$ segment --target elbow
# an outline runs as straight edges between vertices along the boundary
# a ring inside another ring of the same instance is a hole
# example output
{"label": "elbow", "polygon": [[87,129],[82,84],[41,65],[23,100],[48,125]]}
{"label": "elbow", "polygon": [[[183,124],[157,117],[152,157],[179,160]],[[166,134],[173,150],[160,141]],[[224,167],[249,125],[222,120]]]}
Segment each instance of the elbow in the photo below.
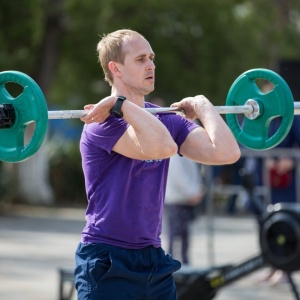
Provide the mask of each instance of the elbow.
{"label": "elbow", "polygon": [[[239,160],[241,156],[241,152],[237,144],[235,147],[233,147],[225,149],[223,147],[222,151],[220,148],[218,151],[214,152],[211,153],[210,161],[209,164],[216,165],[226,165],[233,164]],[[214,155],[211,154],[214,153]]]}
{"label": "elbow", "polygon": [[[147,159],[164,159],[169,158],[173,156],[177,153],[178,149],[177,145],[174,141],[168,142],[164,141],[151,148],[151,150],[151,151],[146,151],[148,152],[147,157]],[[150,148],[148,149],[149,150],[150,150]]]}
{"label": "elbow", "polygon": [[175,142],[171,142],[166,148],[163,152],[164,152],[163,154],[162,152],[163,158],[169,158],[173,156],[178,152],[178,148],[176,143]]}
{"label": "elbow", "polygon": [[230,162],[228,163],[232,164],[236,162],[240,159],[241,155],[241,151],[239,147],[237,146],[234,152],[233,150],[231,153]]}
{"label": "elbow", "polygon": [[224,159],[223,164],[232,164],[236,162],[240,159],[241,155],[241,153],[240,149],[237,144],[237,146],[232,149],[232,148],[223,155]]}

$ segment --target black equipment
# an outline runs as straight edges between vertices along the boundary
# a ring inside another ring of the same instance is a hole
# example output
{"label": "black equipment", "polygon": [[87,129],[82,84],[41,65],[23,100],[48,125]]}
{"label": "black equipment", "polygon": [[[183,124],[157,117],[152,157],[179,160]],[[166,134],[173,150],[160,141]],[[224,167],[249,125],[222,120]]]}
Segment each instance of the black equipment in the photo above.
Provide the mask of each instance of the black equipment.
{"label": "black equipment", "polygon": [[287,272],[290,285],[296,300],[300,300],[300,297],[292,277],[292,272],[300,270],[300,203],[284,203],[273,205],[269,205],[266,210],[263,209],[259,199],[253,195],[254,183],[253,178],[248,174],[244,174],[242,178],[242,183],[245,189],[249,192],[250,198],[257,214],[257,218],[259,225],[259,241],[261,250],[261,254],[250,258],[237,265],[232,265],[216,267],[204,270],[187,267],[180,270],[174,274],[179,300],[210,300],[215,297],[219,289],[228,285],[236,281],[265,266],[270,266]]}

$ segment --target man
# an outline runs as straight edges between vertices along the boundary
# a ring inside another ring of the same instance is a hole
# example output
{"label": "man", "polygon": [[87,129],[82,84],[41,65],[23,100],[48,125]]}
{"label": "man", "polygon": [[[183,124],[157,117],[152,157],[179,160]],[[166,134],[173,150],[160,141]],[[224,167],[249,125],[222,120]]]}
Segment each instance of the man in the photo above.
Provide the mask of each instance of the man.
{"label": "man", "polygon": [[187,118],[192,119],[199,118],[204,126],[200,127],[180,116],[172,114],[152,115],[143,108],[156,106],[145,101],[144,96],[154,91],[155,74],[154,53],[148,41],[140,34],[131,30],[119,30],[103,37],[97,47],[100,62],[106,79],[111,86],[111,95],[94,105],[89,104],[84,107],[90,112],[82,119],[86,124],[83,130],[80,145],[88,203],[86,214],[86,225],[82,233],[82,238],[76,252],[76,262],[75,277],[78,299],[122,300],[127,299],[153,299],[172,300],[176,299],[176,290],[172,274],[180,268],[180,263],[167,255],[161,247],[161,233],[163,206],[169,158],[177,153],[199,162],[209,164],[226,164],[235,162],[240,157],[240,150],[230,130],[209,101],[203,96],[190,97],[172,105],[184,109]]}

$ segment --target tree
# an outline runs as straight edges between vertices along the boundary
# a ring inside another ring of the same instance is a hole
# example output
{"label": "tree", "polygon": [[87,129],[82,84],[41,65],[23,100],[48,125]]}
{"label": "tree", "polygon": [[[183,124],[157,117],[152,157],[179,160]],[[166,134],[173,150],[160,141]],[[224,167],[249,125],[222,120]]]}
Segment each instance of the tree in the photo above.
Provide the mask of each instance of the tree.
{"label": "tree", "polygon": [[[27,73],[37,82],[46,96],[50,88],[55,71],[58,58],[59,46],[60,39],[64,30],[62,21],[64,16],[62,8],[63,0],[33,1],[26,2],[20,1],[16,3],[6,1],[2,7],[1,21],[7,25],[8,30],[3,32],[2,39],[6,42],[7,50],[2,52],[4,55],[13,54],[13,59],[9,62],[10,68],[15,65],[17,70],[22,70],[22,66]],[[49,184],[48,173],[48,163],[46,154],[43,147],[33,158],[17,165],[18,172],[19,192],[25,201],[31,203],[42,203],[51,204],[54,200],[53,192]],[[29,124],[26,134],[28,139],[32,136],[34,129],[34,124]],[[20,27],[20,24],[25,24],[24,28]],[[1,62],[5,65],[5,59]]]}
{"label": "tree", "polygon": [[[260,67],[270,68],[276,71],[279,59],[300,59],[300,37],[300,2],[296,0],[269,0],[259,1],[241,0],[212,1],[174,0],[147,0],[142,2],[135,0],[29,0],[25,1],[19,0],[11,1],[1,0],[0,27],[6,29],[0,31],[0,64],[1,70],[15,69],[28,74],[36,80],[44,92],[49,107],[59,107],[63,109],[81,109],[85,103],[97,101],[110,92],[108,84],[104,81],[102,72],[97,62],[96,45],[101,34],[122,28],[130,28],[141,32],[150,42],[156,54],[156,64],[157,70],[156,90],[148,98],[159,96],[165,98],[169,104],[188,95],[204,94],[216,105],[224,105],[228,90],[234,80],[243,72],[249,69]],[[31,167],[37,163],[37,158],[33,157],[28,163]],[[82,122],[74,122],[80,132],[82,126]],[[73,163],[80,168],[80,160]],[[73,144],[78,151],[78,140]],[[35,186],[36,194],[42,197]],[[46,182],[48,177],[44,176]]]}

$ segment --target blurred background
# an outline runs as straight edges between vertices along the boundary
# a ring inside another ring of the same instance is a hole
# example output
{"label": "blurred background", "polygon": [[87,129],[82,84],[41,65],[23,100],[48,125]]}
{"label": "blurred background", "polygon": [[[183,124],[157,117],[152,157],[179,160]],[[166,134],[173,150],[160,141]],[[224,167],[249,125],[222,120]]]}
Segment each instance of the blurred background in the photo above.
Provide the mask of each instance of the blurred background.
{"label": "blurred background", "polygon": [[[143,34],[150,43],[156,55],[156,89],[148,98],[162,97],[168,106],[184,97],[205,94],[214,105],[224,105],[229,88],[236,78],[245,71],[255,68],[266,68],[282,73],[282,66],[299,65],[300,57],[300,0],[263,0],[259,1],[241,0],[163,0],[84,0],[0,0],[0,71],[15,70],[23,72],[32,77],[41,88],[47,100],[48,110],[81,110],[86,103],[94,103],[110,93],[110,88],[106,82],[97,59],[96,46],[102,34],[123,28],[130,28]],[[79,120],[50,120],[47,136],[41,149],[29,160],[17,164],[0,162],[0,219],[3,223],[1,238],[10,236],[10,228],[16,229],[6,215],[23,213],[22,219],[29,227],[33,226],[27,218],[31,215],[37,216],[37,221],[46,214],[49,221],[55,215],[76,223],[68,224],[75,230],[72,247],[77,243],[84,217],[84,212],[74,213],[73,209],[85,209],[86,200],[79,148],[79,141],[83,123]],[[222,191],[216,200],[216,205],[224,208]],[[300,85],[300,77],[291,76],[294,85]],[[50,213],[40,212],[40,207],[51,208]],[[246,229],[252,228],[255,236],[255,225],[250,224]],[[3,247],[2,256],[10,250]],[[54,232],[60,232],[57,222]],[[192,249],[195,263],[197,253]],[[74,250],[68,243],[69,250],[72,254]],[[45,237],[45,233],[42,229],[41,237]],[[67,265],[73,261],[70,256]],[[47,299],[40,295],[39,299]]]}
{"label": "blurred background", "polygon": [[[46,98],[49,110],[62,109],[82,109],[84,104],[95,102],[110,93],[109,85],[103,80],[103,75],[97,60],[96,47],[100,35],[122,28],[130,28],[141,32],[150,42],[156,54],[156,89],[149,97],[163,97],[168,105],[188,95],[204,94],[216,105],[224,105],[229,88],[235,79],[244,71],[254,68],[268,68],[278,72],[280,61],[297,61],[300,57],[300,3],[296,0],[235,1],[167,0],[163,1],[147,0],[142,2],[135,0],[25,0],[16,0],[12,1],[0,0],[0,71],[17,70],[30,75],[40,86]],[[24,163],[12,165],[1,164],[1,205],[14,201],[78,206],[85,203],[84,187],[78,148],[78,144],[82,123],[78,120],[51,120],[49,124],[48,136],[44,146],[36,156]],[[17,170],[25,167],[24,171]]]}

